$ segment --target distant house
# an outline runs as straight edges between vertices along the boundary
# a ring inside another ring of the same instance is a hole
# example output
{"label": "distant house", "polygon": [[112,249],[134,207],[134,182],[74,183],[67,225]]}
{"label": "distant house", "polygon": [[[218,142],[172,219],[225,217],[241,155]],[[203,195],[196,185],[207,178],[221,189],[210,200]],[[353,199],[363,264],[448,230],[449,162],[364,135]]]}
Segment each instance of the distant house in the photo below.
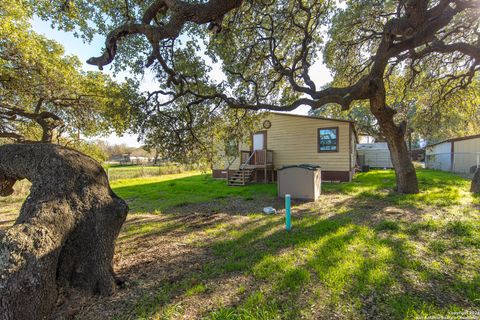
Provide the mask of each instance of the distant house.
{"label": "distant house", "polygon": [[370,143],[358,144],[357,147],[358,161],[360,165],[367,165],[373,168],[393,168],[390,152],[388,146],[387,142],[379,142],[375,143]]}
{"label": "distant house", "polygon": [[359,132],[358,137],[358,143],[361,144],[368,144],[375,143],[375,137],[371,136],[367,134],[360,134]]}
{"label": "distant house", "polygon": [[134,150],[133,150],[130,155],[130,160],[132,164],[152,164],[154,161],[155,157],[154,153],[150,152],[147,151],[142,148],[138,148]]}
{"label": "distant house", "polygon": [[303,164],[318,165],[322,170],[322,180],[333,181],[351,181],[356,165],[356,145],[358,140],[356,134],[353,121],[304,116],[282,113],[267,113],[258,130],[251,134],[249,139],[238,146],[238,157],[229,165],[226,155],[220,155],[221,160],[213,165],[213,178],[240,177],[240,185],[250,181],[256,181],[261,182],[272,181],[276,180],[276,170],[286,166]]}
{"label": "distant house", "polygon": [[148,152],[142,148],[138,148],[128,153],[118,154],[113,155],[108,159],[107,163],[128,164],[150,164],[154,162],[155,157],[154,153]]}
{"label": "distant house", "polygon": [[122,154],[115,154],[109,157],[109,158],[106,163],[110,163],[115,164],[115,163],[120,164],[127,164],[131,162],[130,155],[130,153],[126,153]]}
{"label": "distant house", "polygon": [[426,168],[459,173],[470,174],[474,172],[476,168],[480,166],[480,134],[475,135],[455,138],[428,145],[426,148],[425,164]]}

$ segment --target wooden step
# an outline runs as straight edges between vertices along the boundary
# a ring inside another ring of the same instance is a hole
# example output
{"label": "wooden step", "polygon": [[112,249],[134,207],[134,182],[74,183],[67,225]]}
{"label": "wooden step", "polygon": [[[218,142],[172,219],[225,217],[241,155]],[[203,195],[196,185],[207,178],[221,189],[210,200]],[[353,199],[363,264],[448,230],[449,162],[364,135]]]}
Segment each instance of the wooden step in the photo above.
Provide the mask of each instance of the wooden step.
{"label": "wooden step", "polygon": [[244,178],[242,177],[248,178],[252,176],[253,175],[244,175],[246,176],[238,175],[233,175],[228,178]]}
{"label": "wooden step", "polygon": [[242,177],[230,177],[229,180],[248,180],[248,177],[245,177],[245,179]]}
{"label": "wooden step", "polygon": [[[252,172],[246,172],[243,174],[248,175],[252,175],[254,173]],[[237,172],[232,175],[237,175],[241,176],[242,174],[241,172]]]}
{"label": "wooden step", "polygon": [[251,180],[254,170],[246,169],[242,169],[244,170],[237,170],[233,175],[229,176],[228,183],[229,186],[243,186],[247,184]]}

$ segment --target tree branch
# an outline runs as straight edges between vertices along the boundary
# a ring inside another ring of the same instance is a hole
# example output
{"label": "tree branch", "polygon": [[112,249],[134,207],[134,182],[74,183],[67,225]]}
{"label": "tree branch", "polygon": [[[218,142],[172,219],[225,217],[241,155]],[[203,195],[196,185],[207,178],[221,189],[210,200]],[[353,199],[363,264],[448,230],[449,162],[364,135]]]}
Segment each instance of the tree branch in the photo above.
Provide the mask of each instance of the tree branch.
{"label": "tree branch", "polygon": [[[131,35],[142,34],[148,39],[151,44],[159,45],[160,41],[164,39],[173,39],[178,37],[182,29],[187,22],[192,22],[198,24],[214,23],[219,24],[225,14],[238,7],[242,4],[243,0],[211,0],[205,3],[190,3],[179,0],[159,0],[151,4],[144,13],[141,23],[126,23],[111,31],[108,35],[105,44],[106,48],[102,56],[89,58],[86,63],[98,66],[101,71],[104,65],[110,64],[115,57],[117,50],[117,44],[121,39]],[[150,25],[151,20],[160,12],[165,14],[170,12],[170,19],[168,23],[162,26],[154,26]]]}

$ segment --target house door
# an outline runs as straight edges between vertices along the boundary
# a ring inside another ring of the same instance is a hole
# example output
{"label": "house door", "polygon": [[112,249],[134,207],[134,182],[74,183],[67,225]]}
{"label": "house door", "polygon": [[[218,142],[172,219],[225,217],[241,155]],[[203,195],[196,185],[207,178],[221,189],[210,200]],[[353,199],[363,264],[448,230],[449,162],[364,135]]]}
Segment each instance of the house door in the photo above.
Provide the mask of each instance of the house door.
{"label": "house door", "polygon": [[253,135],[253,150],[262,150],[266,148],[265,142],[266,142],[265,136],[265,132],[261,132]]}

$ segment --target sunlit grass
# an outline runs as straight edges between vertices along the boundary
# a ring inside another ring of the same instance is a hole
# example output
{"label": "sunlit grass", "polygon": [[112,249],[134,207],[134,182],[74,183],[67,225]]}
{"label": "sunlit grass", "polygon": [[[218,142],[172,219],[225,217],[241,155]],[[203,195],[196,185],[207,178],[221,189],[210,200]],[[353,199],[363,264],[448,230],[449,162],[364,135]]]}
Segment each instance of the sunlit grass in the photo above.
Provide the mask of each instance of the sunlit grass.
{"label": "sunlit grass", "polygon": [[[150,285],[143,296],[135,297],[125,294],[125,314],[117,314],[117,319],[181,319],[195,308],[200,308],[195,318],[236,320],[245,319],[310,319],[327,318],[331,315],[345,319],[425,319],[429,317],[446,317],[480,309],[480,233],[479,198],[468,193],[469,181],[451,174],[428,170],[418,170],[421,193],[414,195],[399,195],[393,191],[395,179],[392,171],[375,171],[359,174],[353,183],[334,184],[324,183],[321,201],[293,215],[293,230],[287,233],[284,229],[284,216],[253,214],[246,216],[231,212],[227,218],[193,228],[174,212],[180,206],[193,204],[226,205],[233,199],[246,202],[253,200],[275,198],[275,185],[251,185],[239,188],[227,187],[225,181],[219,181],[197,171],[166,176],[115,181],[111,184],[115,192],[129,202],[132,215],[120,234],[117,247],[124,254],[133,254],[131,247],[140,248],[144,240],[177,232],[188,245],[209,256],[200,262],[197,271],[183,273],[173,281],[166,279]],[[218,284],[235,277],[244,277],[247,281],[238,284],[230,294],[232,299],[220,299],[226,294]],[[144,215],[140,213],[153,213],[158,215]],[[209,214],[203,218],[208,222]]]}
{"label": "sunlit grass", "polygon": [[201,294],[207,291],[207,287],[204,284],[200,283],[202,284],[197,284],[188,289],[185,293],[186,296],[191,296],[199,294]]}
{"label": "sunlit grass", "polygon": [[162,213],[167,209],[189,204],[202,203],[218,200],[220,201],[229,197],[238,197],[248,201],[260,197],[274,197],[276,193],[276,187],[272,184],[259,184],[249,185],[245,187],[228,187],[225,181],[213,179],[210,174],[203,174],[197,171],[154,177],[123,180],[115,181],[111,183],[112,189],[121,197],[125,199],[129,202],[131,213],[141,212],[154,213]]}
{"label": "sunlit grass", "polygon": [[[355,182],[347,184],[324,184],[324,197],[339,195],[346,196],[349,201],[334,209],[336,213],[334,217],[318,215],[314,210],[294,218],[294,229],[289,234],[283,230],[283,216],[252,215],[243,225],[233,226],[223,222],[205,229],[203,234],[216,240],[199,245],[212,251],[215,260],[204,265],[199,277],[202,282],[173,290],[189,297],[204,294],[208,287],[205,283],[240,273],[253,278],[256,286],[239,288],[238,294],[244,297],[238,305],[232,306],[219,304],[203,316],[208,319],[294,319],[311,314],[313,309],[322,310],[323,315],[333,312],[347,318],[381,318],[385,319],[424,318],[434,315],[445,316],[458,311],[479,306],[480,276],[476,267],[479,262],[479,221],[475,216],[477,199],[468,193],[469,182],[454,175],[419,169],[420,195],[398,195],[393,192],[394,178],[392,171],[375,171],[359,175]],[[201,175],[184,178],[216,192],[209,200],[232,196],[247,197],[263,192],[263,196],[274,196],[273,190],[256,186],[231,190],[222,183],[212,182]],[[378,210],[384,207],[415,208],[415,214],[420,216],[411,221],[386,217],[377,221],[369,221],[364,210]],[[157,308],[156,315],[173,307],[174,303]],[[173,186],[176,193],[184,188],[177,180]],[[440,218],[435,215],[438,210],[443,214]],[[148,316],[149,312],[141,312],[142,317]],[[362,211],[358,207],[358,203],[362,203]],[[468,259],[463,258],[468,251]],[[455,271],[462,268],[461,274]]]}
{"label": "sunlit grass", "polygon": [[328,193],[333,192],[340,192],[361,198],[374,198],[388,201],[394,204],[403,206],[408,205],[423,207],[432,205],[442,207],[461,204],[471,199],[469,191],[470,181],[450,173],[435,170],[417,169],[417,176],[419,183],[420,193],[411,195],[401,195],[394,192],[395,182],[395,177],[392,170],[381,170],[371,171],[367,173],[359,173],[352,183],[344,184],[324,184],[323,191]]}
{"label": "sunlit grass", "polygon": [[276,301],[267,299],[262,292],[255,292],[250,295],[242,306],[238,308],[223,308],[213,312],[209,315],[208,319],[213,320],[272,320],[281,318]]}

